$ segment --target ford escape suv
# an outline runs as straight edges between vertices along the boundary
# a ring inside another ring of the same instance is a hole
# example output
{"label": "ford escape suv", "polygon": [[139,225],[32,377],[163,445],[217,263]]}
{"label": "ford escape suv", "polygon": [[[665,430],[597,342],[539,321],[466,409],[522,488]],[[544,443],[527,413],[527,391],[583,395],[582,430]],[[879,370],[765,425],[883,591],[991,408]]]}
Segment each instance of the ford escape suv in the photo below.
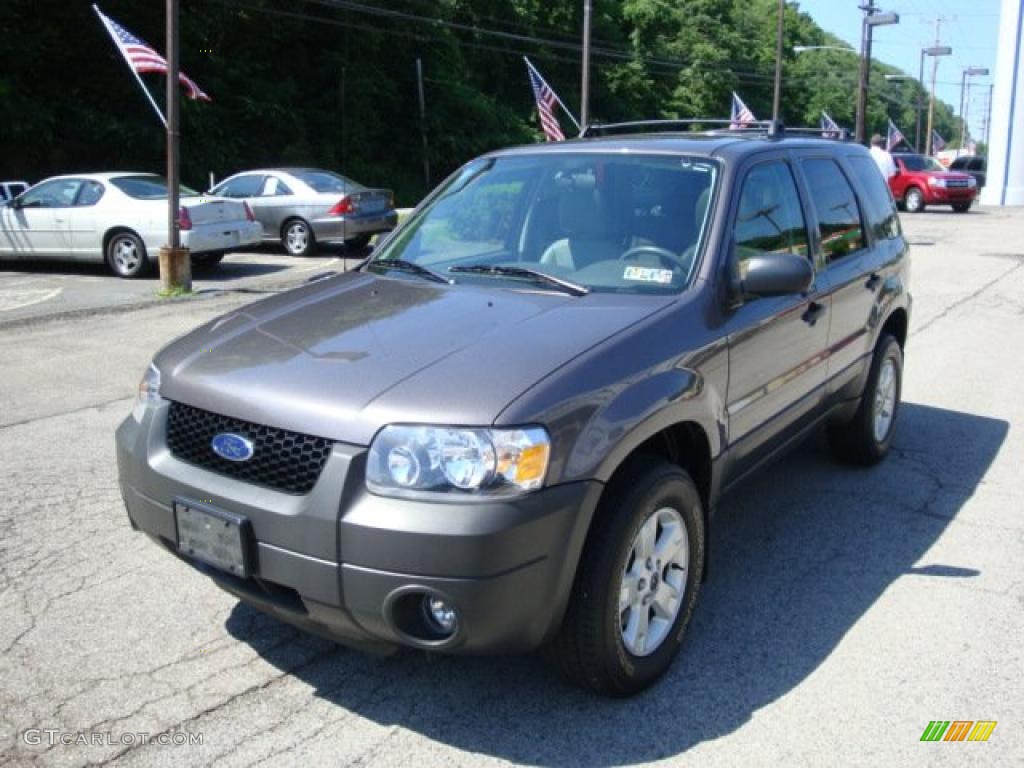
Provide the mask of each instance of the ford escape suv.
{"label": "ford escape suv", "polygon": [[416,648],[448,653],[522,652],[542,646],[571,680],[604,694],[623,695],[642,690],[666,671],[682,642],[707,566],[709,526],[722,494],[817,426],[825,425],[832,448],[845,461],[871,465],[887,454],[897,417],[910,306],[907,248],[890,191],[864,147],[782,131],[618,133],[608,126],[591,138],[494,152],[468,163],[436,189],[361,267],[255,303],[201,326],[158,352],[142,379],[136,405],[115,435],[120,483],[131,524],[244,602],[306,630],[366,649]]}

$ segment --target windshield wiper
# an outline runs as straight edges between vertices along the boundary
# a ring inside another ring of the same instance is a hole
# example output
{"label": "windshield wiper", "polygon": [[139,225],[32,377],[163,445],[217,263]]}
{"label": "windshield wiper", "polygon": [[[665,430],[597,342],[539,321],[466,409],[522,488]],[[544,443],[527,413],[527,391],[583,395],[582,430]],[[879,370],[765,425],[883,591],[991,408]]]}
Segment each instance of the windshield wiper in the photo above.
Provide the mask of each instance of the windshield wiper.
{"label": "windshield wiper", "polygon": [[367,266],[368,268],[379,265],[388,269],[403,271],[418,275],[429,280],[446,284],[452,284],[453,281],[434,271],[408,260],[391,258],[371,260]]}
{"label": "windshield wiper", "polygon": [[486,276],[527,278],[535,282],[549,285],[575,296],[582,296],[589,293],[589,288],[579,284],[536,270],[520,267],[496,265],[474,264],[475,265],[455,266],[449,268],[449,272],[467,273]]}

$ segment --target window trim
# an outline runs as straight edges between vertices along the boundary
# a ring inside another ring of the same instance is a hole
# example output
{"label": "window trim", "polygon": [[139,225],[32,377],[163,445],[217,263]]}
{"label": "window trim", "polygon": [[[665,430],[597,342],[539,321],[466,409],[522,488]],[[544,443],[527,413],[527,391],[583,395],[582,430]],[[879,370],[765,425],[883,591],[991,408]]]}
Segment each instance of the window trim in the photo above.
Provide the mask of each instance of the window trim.
{"label": "window trim", "polygon": [[79,177],[64,177],[66,178],[50,179],[45,180],[23,192],[18,197],[45,185],[72,182],[76,182],[80,185],[76,191],[71,203],[67,205],[39,206],[22,206],[23,209],[32,210],[49,210],[66,209],[75,207],[75,201],[81,191],[81,187],[87,180]]}

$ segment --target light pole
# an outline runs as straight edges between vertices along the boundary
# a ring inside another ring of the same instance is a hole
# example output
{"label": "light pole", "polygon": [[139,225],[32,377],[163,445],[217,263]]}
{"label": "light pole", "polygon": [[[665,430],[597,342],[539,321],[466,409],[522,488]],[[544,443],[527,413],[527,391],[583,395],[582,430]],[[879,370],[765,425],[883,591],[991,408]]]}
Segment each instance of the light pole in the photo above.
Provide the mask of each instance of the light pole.
{"label": "light pole", "polygon": [[900,23],[898,14],[892,12],[884,13],[878,12],[874,4],[874,0],[868,0],[865,4],[859,7],[864,11],[862,26],[861,55],[855,130],[855,139],[862,144],[865,140],[866,106],[869,84],[872,35],[874,27]]}
{"label": "light pole", "polygon": [[585,130],[590,120],[589,95],[590,65],[591,29],[592,7],[592,0],[584,0],[584,13],[582,43],[581,97],[580,124]]}
{"label": "light pole", "polygon": [[777,23],[776,54],[774,87],[773,106],[773,121],[777,122],[780,118],[781,97],[782,65],[784,34],[784,22],[785,0],[778,0]]}
{"label": "light pole", "polygon": [[947,56],[952,54],[952,48],[948,46],[934,46],[921,49],[920,59],[919,76],[918,80],[920,87],[918,94],[916,112],[915,149],[919,154],[922,150],[921,123],[923,106],[924,78],[924,64],[925,56]]}
{"label": "light pole", "polygon": [[965,107],[965,89],[969,77],[989,75],[989,69],[981,67],[968,67],[963,70],[962,77],[960,100],[960,113],[961,125],[959,145],[959,149],[963,149],[967,133]]}

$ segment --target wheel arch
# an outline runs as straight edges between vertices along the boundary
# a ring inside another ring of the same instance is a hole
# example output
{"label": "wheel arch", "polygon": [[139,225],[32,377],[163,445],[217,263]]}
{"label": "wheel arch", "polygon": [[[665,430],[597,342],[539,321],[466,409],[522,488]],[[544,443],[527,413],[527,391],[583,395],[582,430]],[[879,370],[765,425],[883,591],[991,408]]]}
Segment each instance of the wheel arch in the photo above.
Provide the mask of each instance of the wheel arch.
{"label": "wheel arch", "polygon": [[897,307],[887,317],[881,328],[880,335],[889,334],[895,337],[902,351],[905,348],[908,332],[908,326],[909,320],[907,312],[903,307]]}

